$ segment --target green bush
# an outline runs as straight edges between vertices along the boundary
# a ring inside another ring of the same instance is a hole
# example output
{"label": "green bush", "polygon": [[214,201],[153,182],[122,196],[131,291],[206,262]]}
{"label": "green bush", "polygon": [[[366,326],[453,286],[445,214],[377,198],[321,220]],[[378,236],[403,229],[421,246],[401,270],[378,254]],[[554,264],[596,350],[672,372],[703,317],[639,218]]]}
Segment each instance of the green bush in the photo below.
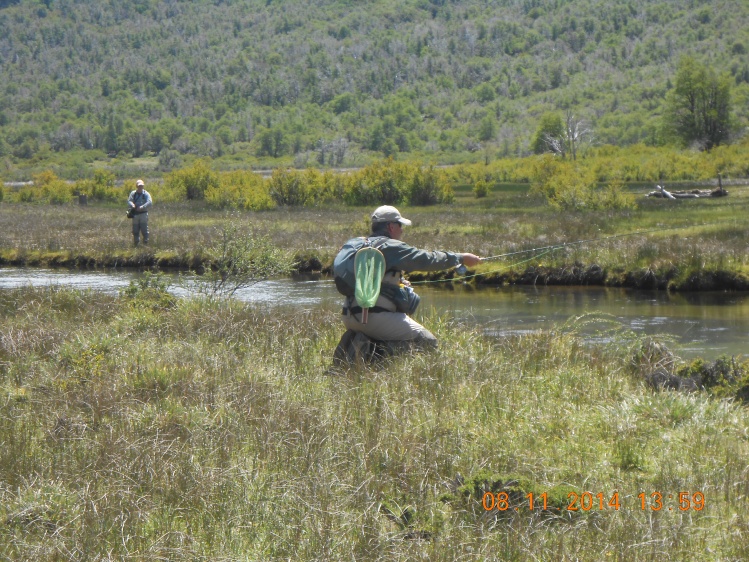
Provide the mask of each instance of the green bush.
{"label": "green bush", "polygon": [[445,173],[431,166],[427,168],[418,168],[413,171],[413,175],[408,183],[409,199],[410,205],[431,205],[439,203],[448,203],[453,201],[454,197],[454,192],[446,174]]}
{"label": "green bush", "polygon": [[234,171],[220,174],[218,184],[210,186],[205,192],[205,201],[213,207],[225,209],[227,208],[257,211],[266,210],[274,207],[274,203],[269,193],[269,182],[253,171]]}
{"label": "green bush", "polygon": [[544,187],[544,191],[548,201],[552,207],[568,210],[579,210],[597,208],[596,200],[593,196],[594,182],[592,172],[572,166],[562,166],[548,181]]}
{"label": "green bush", "polygon": [[115,176],[111,172],[104,170],[96,170],[92,179],[87,179],[76,182],[75,189],[89,198],[98,201],[114,201],[123,200],[126,195],[127,188],[121,190],[115,186]]}
{"label": "green bush", "polygon": [[355,205],[371,205],[394,204],[403,200],[406,192],[406,185],[408,178],[408,165],[394,162],[391,158],[366,167],[352,174],[349,178],[348,188],[346,192],[346,202]]}
{"label": "green bush", "polygon": [[614,210],[631,209],[636,207],[634,196],[625,192],[623,181],[619,178],[613,179],[602,189],[596,188],[596,167],[562,160],[555,156],[549,155],[543,155],[535,161],[531,191],[543,195],[551,206],[558,209],[571,210]]}
{"label": "green bush", "polygon": [[167,192],[172,191],[182,198],[189,200],[203,200],[207,191],[212,188],[216,189],[219,185],[219,178],[217,173],[212,171],[205,160],[198,160],[190,167],[185,169],[173,171],[166,177],[165,186]]}
{"label": "green bush", "polygon": [[636,199],[634,194],[625,191],[623,182],[617,179],[611,182],[597,192],[597,196],[595,202],[596,207],[600,209],[611,210],[618,210],[633,209],[637,207]]}
{"label": "green bush", "polygon": [[[639,144],[623,147],[604,145],[587,149],[585,157],[575,161],[578,171],[589,170],[593,172],[593,180],[598,183],[608,183],[616,180],[623,182],[702,181],[714,180],[720,172],[724,178],[746,177],[749,173],[749,145],[745,144],[722,145],[709,151],[701,152],[662,147],[655,147]],[[551,154],[521,158],[504,158],[493,161],[486,165],[477,163],[455,166],[450,172],[454,183],[474,185],[480,178],[490,183],[533,183],[539,181],[539,172],[542,176],[556,169],[558,158]]]}
{"label": "green bush", "polygon": [[721,356],[713,362],[706,362],[703,358],[698,358],[688,365],[684,365],[678,369],[676,374],[681,378],[695,380],[700,387],[705,389],[712,394],[721,398],[737,398],[745,403],[749,402],[749,361],[741,361],[734,357]]}
{"label": "green bush", "polygon": [[14,199],[19,202],[44,202],[54,204],[63,204],[71,202],[73,198],[73,186],[65,181],[58,178],[54,172],[50,171],[44,171],[31,177],[34,179],[31,184],[25,185],[16,193]]}
{"label": "green bush", "polygon": [[270,181],[270,196],[277,205],[284,206],[303,206],[313,200],[305,177],[301,174],[292,170],[284,170],[278,169],[273,172]]}
{"label": "green bush", "polygon": [[202,291],[209,297],[231,297],[238,291],[273,276],[287,275],[292,269],[294,263],[287,253],[274,245],[269,238],[245,231],[237,223],[231,222],[219,228],[215,243],[209,250],[211,257],[211,268],[200,278]]}
{"label": "green bush", "polygon": [[307,204],[330,203],[341,202],[345,189],[343,181],[339,181],[342,176],[331,171],[322,172],[314,168],[309,168],[300,173],[304,179],[308,195],[308,200]]}
{"label": "green bush", "polygon": [[483,180],[479,180],[474,183],[473,192],[476,198],[483,198],[488,196],[490,191],[489,186],[487,182]]}

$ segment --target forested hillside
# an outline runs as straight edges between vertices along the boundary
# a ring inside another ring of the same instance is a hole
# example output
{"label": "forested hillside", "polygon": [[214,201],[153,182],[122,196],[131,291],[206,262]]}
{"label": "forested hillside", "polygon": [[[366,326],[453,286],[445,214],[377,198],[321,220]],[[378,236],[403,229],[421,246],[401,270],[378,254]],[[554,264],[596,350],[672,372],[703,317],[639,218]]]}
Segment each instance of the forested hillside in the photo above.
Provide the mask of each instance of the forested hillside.
{"label": "forested hillside", "polygon": [[742,136],[749,118],[749,3],[742,0],[221,0],[0,0],[0,174],[8,177],[42,162],[80,163],[106,154],[158,157],[158,165],[165,171],[199,155],[214,158],[225,166],[282,164],[339,166],[358,165],[385,156],[449,162],[528,153],[542,117],[550,112],[570,115],[583,124],[595,144],[669,143],[662,128],[664,104],[681,58],[685,55],[730,78],[733,112],[732,141]]}

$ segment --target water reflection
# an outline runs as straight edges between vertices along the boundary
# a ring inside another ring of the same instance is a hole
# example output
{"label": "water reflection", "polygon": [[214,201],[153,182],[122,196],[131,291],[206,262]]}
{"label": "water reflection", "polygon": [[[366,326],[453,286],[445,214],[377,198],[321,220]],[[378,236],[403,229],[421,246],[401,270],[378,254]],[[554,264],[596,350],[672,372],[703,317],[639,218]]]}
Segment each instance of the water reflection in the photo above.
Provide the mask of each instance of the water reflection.
{"label": "water reflection", "polygon": [[471,318],[496,334],[507,334],[550,327],[581,315],[598,313],[611,316],[622,326],[640,334],[667,334],[680,343],[680,354],[686,357],[701,356],[714,359],[722,354],[735,355],[746,353],[749,336],[749,295],[737,293],[700,293],[684,294],[595,287],[529,287],[523,286],[475,291],[432,291],[426,300],[451,311],[457,318],[470,311]]}
{"label": "water reflection", "polygon": [[[527,333],[541,329],[550,329],[580,315],[601,313],[637,333],[653,335],[668,334],[679,343],[679,353],[685,358],[699,356],[712,359],[724,354],[737,355],[746,353],[749,336],[749,293],[671,293],[595,287],[510,287],[477,289],[469,286],[438,287],[423,285],[416,288],[422,297],[421,315],[432,311],[452,317],[457,321],[483,326],[488,333],[500,336]],[[330,310],[338,310],[342,301],[330,279],[311,277],[271,280],[237,292],[236,299],[272,306],[287,305],[310,307],[322,306]],[[0,289],[29,285],[40,286],[57,285],[115,293],[127,287],[138,274],[129,272],[73,271],[9,268],[0,270]],[[187,289],[175,286],[172,291],[181,295],[189,293]]]}

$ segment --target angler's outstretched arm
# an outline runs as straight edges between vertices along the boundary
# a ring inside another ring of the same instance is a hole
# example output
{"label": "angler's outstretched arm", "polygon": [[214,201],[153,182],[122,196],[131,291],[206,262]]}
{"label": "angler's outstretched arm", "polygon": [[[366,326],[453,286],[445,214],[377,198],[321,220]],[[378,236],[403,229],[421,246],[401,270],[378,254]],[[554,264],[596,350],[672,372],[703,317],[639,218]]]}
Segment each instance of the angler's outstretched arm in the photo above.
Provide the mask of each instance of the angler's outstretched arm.
{"label": "angler's outstretched arm", "polygon": [[457,266],[461,264],[472,267],[480,262],[482,258],[470,253],[458,253],[446,251],[431,251],[415,248],[401,241],[395,240],[390,240],[380,249],[385,255],[389,269],[394,269],[408,272],[413,271],[437,271]]}

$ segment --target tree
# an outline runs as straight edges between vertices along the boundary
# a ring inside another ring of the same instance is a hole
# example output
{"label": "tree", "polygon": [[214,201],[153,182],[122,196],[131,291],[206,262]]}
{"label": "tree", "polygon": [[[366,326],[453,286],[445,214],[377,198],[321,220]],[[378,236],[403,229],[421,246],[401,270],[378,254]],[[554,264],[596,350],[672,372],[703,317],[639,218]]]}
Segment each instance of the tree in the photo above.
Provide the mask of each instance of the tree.
{"label": "tree", "polygon": [[576,160],[578,151],[584,143],[591,143],[593,135],[592,131],[585,120],[577,117],[568,109],[565,116],[565,132],[567,145],[573,161]]}
{"label": "tree", "polygon": [[685,145],[697,145],[700,149],[708,150],[727,141],[729,136],[730,128],[731,94],[730,78],[726,75],[719,76],[711,69],[699,63],[693,58],[686,56],[679,62],[674,88],[667,94],[665,121],[666,128]]}
{"label": "tree", "polygon": [[592,131],[584,120],[578,117],[569,109],[565,114],[564,119],[557,113],[547,113],[542,118],[533,141],[532,146],[534,153],[539,154],[550,152],[565,157],[569,154],[572,160],[576,160],[577,154],[582,144],[592,140]]}
{"label": "tree", "polygon": [[531,148],[535,154],[542,154],[548,152],[555,152],[554,147],[558,144],[555,140],[564,138],[564,127],[561,116],[557,113],[546,113],[541,118],[539,125],[533,138]]}
{"label": "tree", "polygon": [[270,156],[276,158],[286,153],[287,145],[283,130],[275,126],[274,128],[264,129],[258,135],[259,146],[257,152],[257,156]]}
{"label": "tree", "polygon": [[479,127],[479,132],[478,137],[480,141],[485,142],[493,140],[497,133],[497,125],[495,119],[491,116],[486,116],[481,120]]}

